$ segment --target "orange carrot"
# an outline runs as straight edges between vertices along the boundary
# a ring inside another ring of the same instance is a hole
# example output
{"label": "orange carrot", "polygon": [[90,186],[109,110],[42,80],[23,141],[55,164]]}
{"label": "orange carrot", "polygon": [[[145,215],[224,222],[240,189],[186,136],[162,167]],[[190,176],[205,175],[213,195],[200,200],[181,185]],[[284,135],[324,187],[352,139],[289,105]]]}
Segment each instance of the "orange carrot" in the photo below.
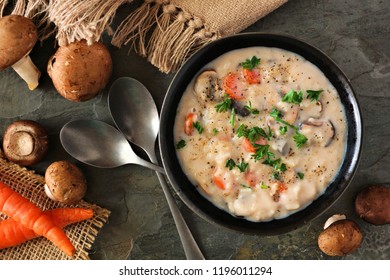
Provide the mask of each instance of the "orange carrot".
{"label": "orange carrot", "polygon": [[278,186],[277,188],[277,192],[281,193],[287,191],[287,187],[285,183],[278,181],[277,182]]}
{"label": "orange carrot", "polygon": [[[244,138],[243,141],[243,146],[246,151],[251,153],[255,153],[256,151],[256,149],[252,144],[248,138]],[[255,144],[264,145],[268,144],[267,143],[267,139],[262,137],[260,137],[260,139],[255,142]]]}
{"label": "orange carrot", "polygon": [[61,228],[55,225],[51,218],[47,215],[43,213],[43,211],[27,199],[22,196],[0,181],[0,211],[26,227],[33,230],[37,234],[46,237],[68,255],[71,256],[75,253],[75,249],[69,239]]}
{"label": "orange carrot", "polygon": [[[39,237],[34,231],[25,227],[11,218],[6,220],[0,221],[0,249],[2,249],[18,245],[26,241]],[[55,225],[61,228],[73,223],[92,218],[93,216],[93,209],[75,208],[59,208],[57,209],[47,210],[43,212],[52,219]]]}
{"label": "orange carrot", "polygon": [[286,191],[287,191],[288,188],[287,187],[285,183],[278,181],[275,183],[277,184],[277,188],[276,191],[273,196],[273,200],[276,202],[278,202],[280,198],[281,194],[282,193]]}
{"label": "orange carrot", "polygon": [[230,97],[231,98],[236,100],[240,100],[244,98],[244,90],[242,82],[240,77],[237,72],[234,72],[230,73],[224,78],[223,83],[223,89]]}
{"label": "orange carrot", "polygon": [[193,128],[193,123],[196,116],[194,113],[188,113],[186,116],[184,126],[184,132],[189,136],[193,135],[192,134]]}
{"label": "orange carrot", "polygon": [[225,185],[222,179],[217,176],[214,173],[213,177],[213,181],[214,183],[219,189],[224,190],[225,190]]}
{"label": "orange carrot", "polygon": [[260,77],[260,69],[256,68],[250,70],[245,68],[243,70],[243,75],[245,79],[248,84],[258,84],[261,82]]}
{"label": "orange carrot", "polygon": [[243,146],[246,151],[251,153],[255,153],[256,151],[256,150],[252,144],[249,140],[248,138],[244,138],[243,141]]}

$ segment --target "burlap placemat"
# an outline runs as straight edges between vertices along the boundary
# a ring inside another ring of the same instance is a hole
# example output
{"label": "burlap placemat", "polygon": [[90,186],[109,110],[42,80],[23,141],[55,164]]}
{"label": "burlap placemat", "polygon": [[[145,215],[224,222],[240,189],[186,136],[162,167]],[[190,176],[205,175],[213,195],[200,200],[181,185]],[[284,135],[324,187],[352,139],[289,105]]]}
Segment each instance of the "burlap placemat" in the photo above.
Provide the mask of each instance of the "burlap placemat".
{"label": "burlap placemat", "polygon": [[[95,239],[99,231],[108,220],[111,211],[95,205],[82,201],[73,207],[80,207],[89,208],[94,210],[94,217],[88,220],[76,223],[65,227],[64,231],[69,238],[76,249],[74,256],[70,257],[64,253],[46,238],[40,237],[26,242],[18,246],[13,247],[0,250],[0,260],[88,260],[90,250]],[[0,149],[0,180],[31,201],[43,210],[58,208],[64,206],[49,199],[44,192],[44,177],[16,164],[7,161]],[[8,218],[0,212],[0,221]]]}

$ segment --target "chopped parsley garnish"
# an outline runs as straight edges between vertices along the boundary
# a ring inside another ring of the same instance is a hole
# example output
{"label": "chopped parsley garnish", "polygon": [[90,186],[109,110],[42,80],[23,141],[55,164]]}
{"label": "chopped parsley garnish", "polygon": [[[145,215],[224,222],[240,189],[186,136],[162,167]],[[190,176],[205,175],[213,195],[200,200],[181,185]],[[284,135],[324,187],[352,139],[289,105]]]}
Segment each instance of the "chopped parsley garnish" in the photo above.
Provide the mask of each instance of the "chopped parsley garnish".
{"label": "chopped parsley garnish", "polygon": [[179,141],[176,145],[176,149],[180,149],[186,146],[186,144],[185,139],[184,141],[183,139]]}
{"label": "chopped parsley garnish", "polygon": [[272,179],[279,180],[279,173],[275,171],[275,172],[272,173],[271,176]]}
{"label": "chopped parsley garnish", "polygon": [[218,132],[217,128],[213,128],[213,133],[215,136]]}
{"label": "chopped parsley garnish", "polygon": [[288,130],[287,126],[281,126],[279,129],[279,130],[281,134],[282,135],[286,134],[287,130]]}
{"label": "chopped parsley garnish", "polygon": [[254,56],[250,59],[246,59],[244,62],[240,63],[241,66],[246,69],[251,70],[256,67],[260,64],[260,58],[258,58],[255,56]]}
{"label": "chopped parsley garnish", "polygon": [[269,139],[269,137],[265,131],[261,128],[256,126],[256,127],[251,128],[248,130],[248,134],[247,137],[251,142],[255,142],[260,139],[260,137],[266,138]]}
{"label": "chopped parsley garnish", "polygon": [[236,133],[239,138],[243,137],[247,137],[247,133],[246,126],[243,124],[242,124],[237,128]]}
{"label": "chopped parsley garnish", "polygon": [[294,141],[299,149],[300,147],[301,149],[302,145],[304,145],[308,140],[308,138],[302,134],[297,131],[296,131],[295,135],[293,137]]}
{"label": "chopped parsley garnish", "polygon": [[269,125],[268,128],[268,138],[267,138],[269,141],[272,136],[273,138],[273,133]]}
{"label": "chopped parsley garnish", "polygon": [[283,123],[283,124],[288,126],[294,129],[294,130],[298,130],[298,128],[291,124],[287,122],[282,119],[283,115],[280,111],[275,108],[273,108],[270,114],[270,116],[274,118],[277,122]]}
{"label": "chopped parsley garnish", "polygon": [[294,104],[299,104],[301,103],[303,99],[303,95],[302,91],[300,91],[298,92],[291,89],[287,94],[283,96],[282,101]]}
{"label": "chopped parsley garnish", "polygon": [[267,134],[264,129],[256,126],[257,127],[248,128],[248,130],[244,124],[241,124],[239,128],[237,130],[237,135],[239,138],[242,137],[246,137],[252,143],[254,143],[262,137],[268,139],[269,141],[272,136],[272,133],[269,127],[269,133]]}
{"label": "chopped parsley garnish", "polygon": [[232,99],[226,94],[225,93],[225,97],[224,101],[223,101],[215,106],[217,112],[225,112],[232,108]]}
{"label": "chopped parsley garnish", "polygon": [[230,170],[232,170],[236,165],[235,161],[232,159],[230,159],[226,161],[226,163],[225,167],[226,167]]}
{"label": "chopped parsley garnish", "polygon": [[235,120],[235,109],[233,108],[231,112],[230,120],[230,124],[233,126],[234,126]]}
{"label": "chopped parsley garnish", "polygon": [[241,172],[245,172],[248,168],[249,167],[249,163],[245,163],[244,161],[240,161],[242,162],[238,164],[237,165],[233,159],[228,159],[226,162],[225,167],[226,167],[230,170],[231,170],[235,167],[237,167]]}
{"label": "chopped parsley garnish", "polygon": [[252,107],[251,102],[250,100],[249,103],[249,104],[243,107],[246,109],[252,114],[255,115],[259,114],[259,110],[256,109]]}
{"label": "chopped parsley garnish", "polygon": [[307,99],[310,99],[312,101],[318,101],[320,94],[324,91],[322,90],[308,90],[306,91],[307,95]]}
{"label": "chopped parsley garnish", "polygon": [[280,120],[283,116],[281,112],[274,107],[271,112],[270,115],[270,116],[274,118],[278,121],[279,118]]}
{"label": "chopped parsley garnish", "polygon": [[243,160],[241,163],[236,165],[236,166],[241,172],[245,172],[248,168],[249,167],[249,163],[245,163]]}
{"label": "chopped parsley garnish", "polygon": [[270,133],[267,135],[263,129],[256,127],[250,129],[246,129],[244,125],[241,125],[237,131],[238,137],[244,136],[249,139],[255,149],[255,153],[251,155],[255,162],[266,158],[262,163],[272,166],[275,170],[283,172],[286,170],[286,165],[283,163],[281,163],[281,159],[272,160],[275,156],[275,154],[269,150],[270,146],[269,144],[263,145],[257,144],[255,143],[261,136],[269,139]]}
{"label": "chopped parsley garnish", "polygon": [[275,108],[274,107],[270,114],[270,116],[274,117],[276,121],[286,125],[291,128],[295,130],[295,133],[293,137],[294,141],[295,142],[297,147],[300,148],[308,141],[307,137],[300,133],[299,134],[298,127],[297,127],[287,122],[282,119],[282,115],[280,111],[279,111]]}
{"label": "chopped parsley garnish", "polygon": [[281,162],[281,158],[280,158],[273,160],[271,158],[267,158],[263,163],[271,166],[277,171],[283,172],[287,170],[287,168],[285,164]]}
{"label": "chopped parsley garnish", "polygon": [[270,187],[266,185],[265,184],[262,180],[260,187],[262,188],[260,189],[267,189]]}
{"label": "chopped parsley garnish", "polygon": [[198,121],[194,123],[193,122],[193,126],[198,130],[199,134],[202,134],[203,130],[204,130],[199,121]]}
{"label": "chopped parsley garnish", "polygon": [[269,149],[270,145],[263,145],[255,144],[253,145],[256,150],[255,154],[252,155],[252,159],[253,158],[255,162],[264,158],[265,156],[268,160],[269,159],[272,157],[274,157],[274,153],[270,152]]}
{"label": "chopped parsley garnish", "polygon": [[302,180],[304,177],[304,173],[300,172],[297,172],[297,174],[298,178]]}

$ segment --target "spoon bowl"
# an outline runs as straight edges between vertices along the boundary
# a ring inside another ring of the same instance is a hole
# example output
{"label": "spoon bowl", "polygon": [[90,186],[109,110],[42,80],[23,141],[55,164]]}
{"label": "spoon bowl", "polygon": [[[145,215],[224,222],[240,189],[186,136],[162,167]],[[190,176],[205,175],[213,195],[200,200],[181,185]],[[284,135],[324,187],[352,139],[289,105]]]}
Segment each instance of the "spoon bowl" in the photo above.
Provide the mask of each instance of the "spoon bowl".
{"label": "spoon bowl", "polygon": [[159,117],[156,105],[148,90],[143,84],[136,80],[128,77],[122,77],[114,81],[110,89],[108,100],[110,113],[115,124],[128,140],[141,148],[150,156],[154,153],[155,144],[159,129]]}
{"label": "spoon bowl", "polygon": [[[131,142],[142,148],[147,153],[152,163],[158,163],[155,151],[155,144],[159,128],[159,118],[157,108],[151,95],[147,89],[137,80],[127,77],[123,77],[116,80],[111,86],[108,99],[109,109],[115,124],[126,137]],[[175,200],[171,194],[165,178],[161,174],[157,173],[157,175],[166,198],[177,228],[187,259],[199,260],[203,260],[204,257],[190,231],[176,204]]]}
{"label": "spoon bowl", "polygon": [[60,132],[60,141],[65,150],[73,157],[82,162],[95,167],[104,168],[112,168],[121,166],[127,164],[138,164],[150,168],[159,172],[164,173],[164,169],[148,162],[137,156],[132,149],[127,140],[118,130],[106,123],[96,120],[74,120],[64,125]]}

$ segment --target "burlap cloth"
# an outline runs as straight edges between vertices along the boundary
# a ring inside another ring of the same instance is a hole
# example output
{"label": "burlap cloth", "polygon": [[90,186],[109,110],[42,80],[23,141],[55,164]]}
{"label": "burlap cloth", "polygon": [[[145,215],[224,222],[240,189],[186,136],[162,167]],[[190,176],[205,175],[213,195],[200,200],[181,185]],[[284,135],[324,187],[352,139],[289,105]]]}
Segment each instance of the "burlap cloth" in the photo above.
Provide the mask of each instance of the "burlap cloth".
{"label": "burlap cloth", "polygon": [[[189,55],[204,45],[216,39],[239,32],[287,2],[287,0],[144,0],[137,8],[123,7],[128,16],[116,27],[111,26],[117,9],[121,6],[134,0],[16,0],[11,13],[23,15],[32,18],[40,28],[40,35],[41,41],[54,33],[59,45],[66,45],[77,40],[86,39],[88,43],[100,40],[102,34],[106,29],[113,36],[111,43],[117,47],[128,46],[132,50],[145,57],[162,72],[169,73],[177,70]],[[0,0],[0,16],[4,14],[5,7],[9,4],[9,0]]]}
{"label": "burlap cloth", "polygon": [[288,1],[285,0],[171,0],[145,0],[143,5],[129,15],[122,23],[116,31],[112,40],[112,44],[118,47],[129,44],[136,52],[145,57],[163,72],[168,73],[177,70],[188,56],[204,45],[216,39],[239,32]]}
{"label": "burlap cloth", "polygon": [[[67,226],[63,229],[77,250],[73,257],[69,257],[49,241],[45,238],[41,237],[28,241],[18,246],[0,250],[0,260],[87,260],[94,241],[99,231],[107,221],[111,211],[98,206],[83,201],[73,207],[82,207],[89,208],[94,210],[94,217],[88,220]],[[0,149],[0,180],[11,187],[20,194],[29,199],[43,210],[64,207],[61,204],[54,202],[48,198],[44,192],[44,177],[16,164],[7,161]],[[0,212],[0,221],[8,218]]]}

